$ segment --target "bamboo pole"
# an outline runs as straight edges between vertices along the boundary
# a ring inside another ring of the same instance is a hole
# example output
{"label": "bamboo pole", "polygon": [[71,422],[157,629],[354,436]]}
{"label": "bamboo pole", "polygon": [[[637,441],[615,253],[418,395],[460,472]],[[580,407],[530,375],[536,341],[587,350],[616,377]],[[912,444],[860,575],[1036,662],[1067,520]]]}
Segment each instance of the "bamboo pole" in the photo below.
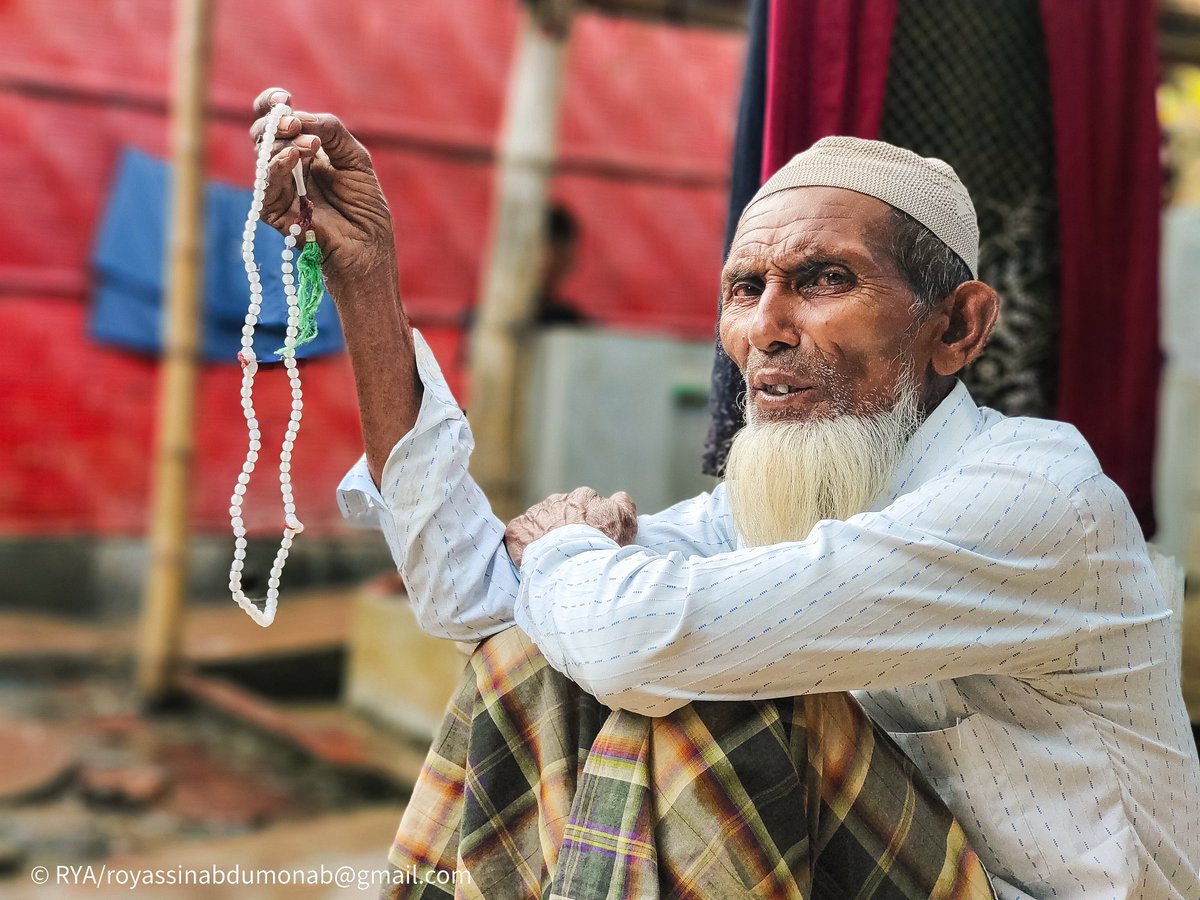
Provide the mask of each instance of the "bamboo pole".
{"label": "bamboo pole", "polygon": [[136,685],[144,701],[153,704],[163,701],[173,690],[178,672],[183,597],[187,570],[188,492],[193,458],[194,418],[202,285],[204,113],[210,38],[211,9],[208,0],[179,0],[171,115],[171,136],[174,173],[171,198],[162,363],[159,387],[150,530],[150,559],[144,590]]}
{"label": "bamboo pole", "polygon": [[471,425],[479,449],[472,455],[471,469],[499,516],[508,518],[520,511],[521,464],[520,460],[522,361],[534,315],[541,256],[544,252],[544,227],[549,177],[555,154],[558,116],[573,0],[545,0],[530,4],[530,13],[523,23],[508,88],[497,167],[491,230],[490,252],[471,347],[470,376]]}

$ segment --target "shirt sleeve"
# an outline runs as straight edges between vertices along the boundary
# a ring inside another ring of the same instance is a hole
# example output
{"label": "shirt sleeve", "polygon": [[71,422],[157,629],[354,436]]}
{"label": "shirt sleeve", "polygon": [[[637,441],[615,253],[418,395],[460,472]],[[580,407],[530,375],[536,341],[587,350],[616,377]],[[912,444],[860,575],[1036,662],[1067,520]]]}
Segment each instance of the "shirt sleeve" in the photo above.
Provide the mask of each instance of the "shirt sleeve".
{"label": "shirt sleeve", "polygon": [[726,498],[726,486],[722,483],[713,490],[679,502],[659,513],[638,516],[638,529],[633,543],[660,554],[676,552],[686,555],[708,556],[733,549],[736,545],[736,533]]}
{"label": "shirt sleeve", "polygon": [[388,456],[377,489],[363,457],[344,477],[337,491],[342,514],[356,526],[381,528],[406,587],[411,606],[423,630],[440,637],[469,642],[478,641],[511,625],[519,576],[503,544],[504,526],[494,515],[484,494],[466,468],[474,443],[467,420],[448,387],[430,349],[418,331],[413,330],[417,368],[425,392],[414,428],[399,441]]}
{"label": "shirt sleeve", "polygon": [[1008,467],[978,463],[933,479],[880,511],[817,524],[805,541],[701,555],[631,546],[621,547],[588,526],[570,526],[552,532],[526,548],[515,615],[552,665],[612,707],[662,716],[690,701],[762,699],[819,692],[898,687],[975,674],[1027,674],[1064,668],[1074,655],[1076,634],[1093,626],[1079,601],[1089,572],[1082,523],[1069,496],[1050,481]]}

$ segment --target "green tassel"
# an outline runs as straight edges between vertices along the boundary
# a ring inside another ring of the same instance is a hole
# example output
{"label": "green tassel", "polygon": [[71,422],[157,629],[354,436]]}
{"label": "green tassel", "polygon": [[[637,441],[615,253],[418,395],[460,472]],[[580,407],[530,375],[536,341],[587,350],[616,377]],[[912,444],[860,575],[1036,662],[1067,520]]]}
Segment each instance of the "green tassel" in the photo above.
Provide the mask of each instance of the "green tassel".
{"label": "green tassel", "polygon": [[[297,296],[300,313],[296,348],[311,341],[317,336],[316,313],[324,293],[324,285],[321,267],[321,250],[316,240],[311,239],[306,242],[297,262],[298,279]],[[274,352],[280,357],[288,352],[284,347]]]}

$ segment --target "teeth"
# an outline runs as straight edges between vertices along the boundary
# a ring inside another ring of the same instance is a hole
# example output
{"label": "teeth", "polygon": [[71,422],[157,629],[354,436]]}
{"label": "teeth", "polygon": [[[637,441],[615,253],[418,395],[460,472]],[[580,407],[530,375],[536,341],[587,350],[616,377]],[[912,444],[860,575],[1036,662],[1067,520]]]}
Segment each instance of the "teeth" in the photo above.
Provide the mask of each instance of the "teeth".
{"label": "teeth", "polygon": [[791,392],[790,386],[781,384],[777,384],[775,385],[768,385],[764,388],[767,393],[778,395],[785,395]]}

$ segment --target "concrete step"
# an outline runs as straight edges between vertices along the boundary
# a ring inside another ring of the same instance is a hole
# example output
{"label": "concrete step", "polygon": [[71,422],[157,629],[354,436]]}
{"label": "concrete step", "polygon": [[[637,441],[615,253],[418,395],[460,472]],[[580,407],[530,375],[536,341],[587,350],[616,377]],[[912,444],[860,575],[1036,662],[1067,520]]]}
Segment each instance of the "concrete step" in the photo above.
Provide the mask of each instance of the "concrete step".
{"label": "concrete step", "polygon": [[365,716],[427,741],[436,733],[448,702],[459,683],[468,658],[463,645],[429,636],[420,630],[404,595],[363,592],[357,600],[352,619],[344,693],[347,706]]}
{"label": "concrete step", "polygon": [[350,774],[383,781],[402,792],[410,791],[420,773],[428,744],[370,721],[346,709],[340,702],[322,703],[283,703],[270,700],[233,682],[189,671],[182,678],[182,688],[190,698],[237,721],[288,743],[313,757]]}
{"label": "concrete step", "polygon": [[[282,598],[275,622],[266,630],[253,623],[232,601],[222,605],[204,604],[186,609],[184,620],[183,659],[201,665],[237,660],[306,653],[343,646],[348,641],[358,587],[314,590]],[[59,666],[80,667],[99,664],[128,662],[136,651],[138,620],[109,623],[92,623],[41,614],[0,612],[0,669],[7,672],[39,672]]]}

